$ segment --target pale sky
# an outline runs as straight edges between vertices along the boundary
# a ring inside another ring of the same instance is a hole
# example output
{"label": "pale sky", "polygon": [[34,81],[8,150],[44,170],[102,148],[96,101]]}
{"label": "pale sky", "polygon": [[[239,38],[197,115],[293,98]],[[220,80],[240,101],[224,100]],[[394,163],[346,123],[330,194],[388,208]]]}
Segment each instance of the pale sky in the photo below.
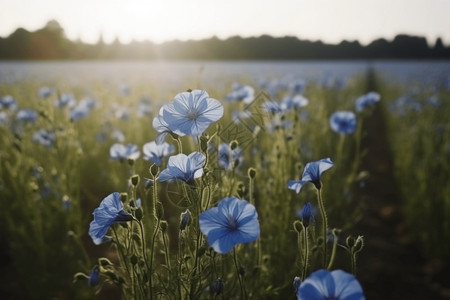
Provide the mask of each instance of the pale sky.
{"label": "pale sky", "polygon": [[159,43],[171,40],[201,39],[216,36],[223,39],[235,35],[246,37],[267,34],[279,37],[287,35],[309,40],[320,40],[330,43],[337,43],[344,39],[349,40],[359,40],[362,44],[366,44],[377,38],[383,37],[390,40],[398,33],[423,36],[433,45],[437,37],[441,37],[446,45],[450,45],[450,0],[257,0],[129,0],[0,0],[0,37],[6,37],[19,27],[32,31],[42,28],[51,19],[57,20],[64,29],[67,37],[73,40],[80,38],[85,42],[96,43],[101,33],[106,42],[111,42],[117,37],[123,42],[150,40]]}

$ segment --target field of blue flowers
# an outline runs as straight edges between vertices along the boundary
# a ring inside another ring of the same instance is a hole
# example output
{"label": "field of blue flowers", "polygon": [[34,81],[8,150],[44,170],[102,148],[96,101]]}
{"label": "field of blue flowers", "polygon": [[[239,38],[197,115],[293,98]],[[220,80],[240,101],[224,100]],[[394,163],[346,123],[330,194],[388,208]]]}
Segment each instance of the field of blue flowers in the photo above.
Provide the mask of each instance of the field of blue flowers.
{"label": "field of blue flowers", "polygon": [[[374,294],[359,276],[368,269],[359,258],[372,253],[370,231],[360,229],[360,224],[372,213],[366,189],[374,176],[364,162],[376,158],[376,151],[367,147],[367,136],[387,145],[392,155],[394,182],[404,224],[414,246],[426,260],[435,262],[441,271],[448,263],[450,248],[450,119],[450,73],[429,81],[396,81],[372,74],[310,81],[297,77],[277,77],[267,73],[264,80],[255,81],[248,78],[224,78],[222,82],[200,82],[194,78],[183,82],[166,80],[165,87],[143,81],[116,85],[106,81],[66,81],[62,78],[45,82],[30,80],[2,82],[0,86],[0,173],[2,292],[7,299],[249,299],[362,299]],[[383,122],[386,127],[386,140],[367,130],[369,122]],[[439,286],[438,294],[443,296],[449,287]]]}

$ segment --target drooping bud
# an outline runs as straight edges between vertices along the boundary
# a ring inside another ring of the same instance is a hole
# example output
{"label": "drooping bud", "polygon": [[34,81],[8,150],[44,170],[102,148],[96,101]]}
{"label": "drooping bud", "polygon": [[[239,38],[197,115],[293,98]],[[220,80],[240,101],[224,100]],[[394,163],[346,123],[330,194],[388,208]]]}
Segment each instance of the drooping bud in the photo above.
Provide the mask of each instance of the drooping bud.
{"label": "drooping bud", "polygon": [[234,140],[230,142],[230,149],[233,150],[237,148],[238,146],[239,145],[237,140]]}
{"label": "drooping bud", "polygon": [[126,202],[128,198],[128,194],[126,193],[121,193],[120,195],[120,199],[122,203],[125,203]]}
{"label": "drooping bud", "polygon": [[224,285],[222,280],[223,279],[219,278],[215,280],[211,287],[215,294],[218,295],[222,293]]}
{"label": "drooping bud", "polygon": [[256,170],[253,168],[249,168],[248,171],[248,175],[251,179],[255,178],[256,174]]}
{"label": "drooping bud", "polygon": [[190,209],[186,209],[186,211],[182,213],[181,212],[180,219],[180,231],[183,231],[186,227],[190,225],[191,219],[191,214],[189,210]]}
{"label": "drooping bud", "polygon": [[90,287],[94,287],[94,286],[98,285],[100,278],[100,271],[98,265],[96,265],[92,270],[89,276],[88,283],[88,284]]}
{"label": "drooping bud", "polygon": [[109,259],[102,257],[103,258],[99,258],[98,261],[99,265],[103,267],[110,266],[114,265],[113,264]]}

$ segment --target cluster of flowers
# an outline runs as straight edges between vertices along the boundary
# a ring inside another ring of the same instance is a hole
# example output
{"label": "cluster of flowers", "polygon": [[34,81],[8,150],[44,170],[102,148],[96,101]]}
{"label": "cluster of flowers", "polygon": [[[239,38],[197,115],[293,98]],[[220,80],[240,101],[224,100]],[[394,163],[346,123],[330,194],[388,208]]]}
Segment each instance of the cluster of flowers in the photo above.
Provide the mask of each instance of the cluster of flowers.
{"label": "cluster of flowers", "polygon": [[[210,97],[206,91],[194,90],[177,94],[172,103],[162,106],[158,114],[153,121],[153,127],[159,133],[156,141],[145,144],[143,148],[145,158],[161,167],[163,159],[176,149],[164,141],[168,134],[177,139],[181,136],[200,137],[211,124],[217,121],[223,116],[224,108],[220,102]],[[226,254],[233,250],[237,244],[248,243],[258,240],[260,233],[260,226],[256,207],[251,203],[233,196],[228,196],[219,201],[216,207],[200,208],[197,227],[205,236],[210,247],[220,254]],[[364,299],[362,288],[354,276],[341,270],[330,272],[326,270],[318,270],[306,277],[306,266],[302,279],[296,277],[294,281],[295,292],[298,299]],[[125,211],[120,192],[114,192],[106,197],[93,212],[94,220],[90,223],[89,234],[95,244],[110,242],[112,238],[107,235],[108,230],[114,223],[136,222],[141,226],[141,216],[134,211]],[[195,181],[204,175],[208,157],[204,153],[195,151],[187,155],[181,153],[181,143],[179,153],[168,158],[167,167],[159,173],[151,171],[155,181],[182,181],[189,185],[195,185]],[[333,166],[333,162],[328,158],[306,164],[301,180],[289,181],[287,187],[299,193],[304,184],[311,183],[320,191],[321,187],[320,175]],[[121,160],[136,160],[141,154],[136,145],[114,144],[110,150],[110,157]],[[219,165],[226,169],[232,168],[234,158],[240,159],[241,149],[223,143],[219,148]],[[236,86],[234,91],[227,98],[241,101],[250,101],[250,89]],[[296,96],[283,101],[281,110],[308,104],[306,99]],[[307,201],[302,212],[302,223],[306,231],[312,220],[311,206]],[[92,286],[99,284],[100,274],[99,267],[95,266],[92,270],[88,283]],[[184,229],[191,219],[188,209],[181,218],[180,230]],[[222,278],[211,286],[219,293],[222,285]],[[324,238],[327,230],[326,218],[322,214]],[[158,222],[161,214],[155,205]],[[322,243],[325,247],[323,256],[326,261],[326,243]],[[140,201],[132,206],[141,207]],[[207,151],[208,147],[201,147],[201,151]],[[150,275],[153,260],[150,259]],[[241,284],[241,297],[244,292]],[[319,199],[319,207],[323,200]],[[150,277],[150,291],[152,289]]]}

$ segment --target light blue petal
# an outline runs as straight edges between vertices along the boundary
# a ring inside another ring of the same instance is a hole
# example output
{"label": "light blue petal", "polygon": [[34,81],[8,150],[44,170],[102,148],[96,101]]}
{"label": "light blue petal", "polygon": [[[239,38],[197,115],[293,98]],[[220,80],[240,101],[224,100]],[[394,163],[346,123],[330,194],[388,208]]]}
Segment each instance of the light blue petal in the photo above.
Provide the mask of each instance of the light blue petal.
{"label": "light blue petal", "polygon": [[297,194],[299,193],[302,187],[306,182],[305,181],[297,180],[299,181],[294,180],[290,180],[288,183],[288,188],[292,190],[295,190]]}
{"label": "light blue petal", "polygon": [[351,274],[345,272],[341,270],[336,270],[331,272],[331,276],[333,277],[336,287],[335,296],[343,300],[353,300],[353,299],[357,300],[364,299],[363,292],[362,288],[355,276]]}

